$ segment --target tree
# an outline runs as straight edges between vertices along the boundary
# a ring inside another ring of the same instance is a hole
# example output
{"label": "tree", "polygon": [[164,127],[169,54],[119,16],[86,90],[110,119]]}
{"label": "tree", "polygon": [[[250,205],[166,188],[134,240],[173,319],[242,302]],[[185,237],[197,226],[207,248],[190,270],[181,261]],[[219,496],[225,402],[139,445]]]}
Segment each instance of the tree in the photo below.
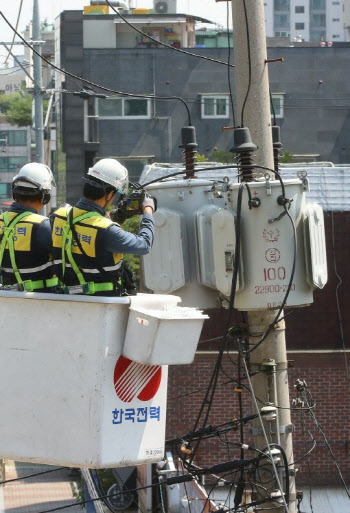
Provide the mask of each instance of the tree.
{"label": "tree", "polygon": [[28,126],[32,124],[32,99],[30,95],[25,93],[16,93],[8,95],[0,95],[0,111],[5,117],[6,121],[12,124],[15,124],[19,126]]}

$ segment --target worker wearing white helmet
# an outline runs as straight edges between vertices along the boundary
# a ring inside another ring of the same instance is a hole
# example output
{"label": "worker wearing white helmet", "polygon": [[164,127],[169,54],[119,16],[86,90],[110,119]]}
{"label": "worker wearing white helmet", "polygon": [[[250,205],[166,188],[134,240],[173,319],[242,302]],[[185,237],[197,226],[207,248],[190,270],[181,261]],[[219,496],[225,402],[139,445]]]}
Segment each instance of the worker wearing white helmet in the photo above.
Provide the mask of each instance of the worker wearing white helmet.
{"label": "worker wearing white helmet", "polygon": [[13,179],[12,186],[12,195],[14,200],[8,212],[0,214],[0,263],[1,289],[14,289],[28,291],[46,291],[58,284],[58,278],[53,278],[52,245],[52,239],[49,219],[37,213],[46,204],[50,201],[51,188],[55,185],[52,173],[48,166],[40,163],[29,163],[24,165]]}
{"label": "worker wearing white helmet", "polygon": [[116,223],[106,217],[106,208],[114,202],[118,203],[128,191],[128,171],[117,160],[105,158],[98,161],[88,172],[84,183],[83,196],[73,208],[66,206],[58,209],[52,216],[53,226],[53,251],[56,273],[68,290],[73,290],[74,286],[79,290],[79,285],[83,293],[102,295],[122,295],[125,291],[123,280],[123,254],[146,255],[153,245],[154,229],[153,213],[155,209],[154,199],[146,195],[142,205],[143,214],[138,235],[125,231]]}

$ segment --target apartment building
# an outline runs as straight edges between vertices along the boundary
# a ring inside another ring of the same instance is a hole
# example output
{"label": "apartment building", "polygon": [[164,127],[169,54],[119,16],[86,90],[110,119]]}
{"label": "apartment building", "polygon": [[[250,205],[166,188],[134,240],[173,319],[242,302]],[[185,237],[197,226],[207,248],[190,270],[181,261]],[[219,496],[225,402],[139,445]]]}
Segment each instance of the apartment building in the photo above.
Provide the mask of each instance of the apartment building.
{"label": "apartment building", "polygon": [[344,13],[349,0],[264,0],[265,12],[266,32],[268,37],[278,37],[282,36],[287,37],[292,40],[296,40],[308,42],[335,42],[348,40]]}

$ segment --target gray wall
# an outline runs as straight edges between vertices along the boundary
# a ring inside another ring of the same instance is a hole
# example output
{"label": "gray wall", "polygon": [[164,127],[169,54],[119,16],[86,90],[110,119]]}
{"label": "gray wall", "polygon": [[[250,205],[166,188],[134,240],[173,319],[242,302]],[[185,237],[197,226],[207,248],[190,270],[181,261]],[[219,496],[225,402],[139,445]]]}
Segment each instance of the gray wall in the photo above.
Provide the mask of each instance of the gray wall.
{"label": "gray wall", "polygon": [[[183,55],[167,49],[82,49],[82,16],[80,12],[67,11],[62,14],[61,49],[62,67],[92,81],[113,89],[133,93],[157,94],[163,96],[181,96],[188,102],[193,124],[196,128],[200,154],[208,154],[215,148],[227,150],[232,146],[232,132],[221,132],[222,125],[233,125],[233,119],[200,119],[200,93],[228,93],[227,67],[222,65]],[[276,121],[281,127],[281,137],[284,148],[294,154],[320,154],[320,160],[330,160],[336,163],[350,162],[350,119],[349,115],[350,97],[349,85],[350,75],[350,48],[281,47],[268,49],[269,58],[285,57],[285,63],[273,63],[269,65],[271,91],[275,93],[285,93],[284,118]],[[154,115],[151,120],[104,120],[99,122],[99,141],[98,156],[154,155],[156,161],[181,161],[182,154],[179,148],[181,128],[189,123],[186,111],[180,100],[167,101],[155,100]],[[81,189],[81,178],[85,169],[83,133],[83,100],[71,95],[64,95],[62,118],[63,140],[67,158],[67,200],[74,201],[79,197]],[[196,53],[223,60],[227,60],[227,49],[194,49]],[[77,90],[77,84],[68,78],[65,84],[66,89]],[[233,94],[234,88],[234,70],[232,76]]]}

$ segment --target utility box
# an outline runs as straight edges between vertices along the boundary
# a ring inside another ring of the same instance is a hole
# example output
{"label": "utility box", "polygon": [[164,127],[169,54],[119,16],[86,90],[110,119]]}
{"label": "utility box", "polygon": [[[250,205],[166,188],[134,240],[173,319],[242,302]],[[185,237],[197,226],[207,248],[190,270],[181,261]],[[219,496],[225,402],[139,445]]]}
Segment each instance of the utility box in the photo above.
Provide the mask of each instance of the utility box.
{"label": "utility box", "polygon": [[144,280],[147,288],[156,292],[167,294],[184,286],[188,278],[187,247],[186,226],[183,214],[167,208],[158,208],[154,215],[155,231],[154,243],[150,254],[143,257],[144,273]]}
{"label": "utility box", "polygon": [[[235,213],[231,210],[225,209],[212,205],[207,205],[201,209],[196,213],[200,268],[200,279],[202,284],[217,290],[226,296],[230,296],[231,290],[236,243],[235,232]],[[236,289],[240,288],[239,278]]]}
{"label": "utility box", "polygon": [[[252,197],[260,199],[260,207],[249,209],[247,192],[243,193],[241,220],[241,237],[242,257],[244,264],[244,287],[237,292],[235,299],[235,307],[240,310],[269,309],[275,309],[280,307],[287,293],[293,267],[295,263],[295,271],[287,301],[286,306],[304,306],[313,302],[313,289],[310,285],[307,278],[306,266],[308,249],[304,242],[304,232],[303,213],[306,208],[305,192],[301,181],[297,179],[293,180],[284,180],[285,195],[290,201],[290,207],[287,215],[282,205],[278,201],[282,194],[281,185],[278,180],[264,180],[248,183]],[[232,184],[230,188],[232,192],[232,209],[236,210],[239,184]],[[317,234],[324,239],[321,229]],[[294,229],[297,237],[294,241]]]}
{"label": "utility box", "polygon": [[306,205],[306,207],[303,211],[304,237],[306,260],[307,280],[311,287],[322,289],[327,282],[328,276],[325,238],[324,217],[322,207],[318,204],[313,202]]}
{"label": "utility box", "polygon": [[[72,467],[103,468],[134,465],[159,461],[163,456],[165,431],[168,366],[143,364],[124,357],[122,354],[132,298],[73,296],[3,291],[0,295],[1,364],[0,379],[1,396],[0,439],[0,453],[3,458]],[[179,300],[176,296],[144,295],[134,297],[135,304],[146,311],[174,309]],[[180,319],[181,326],[187,320]]]}

